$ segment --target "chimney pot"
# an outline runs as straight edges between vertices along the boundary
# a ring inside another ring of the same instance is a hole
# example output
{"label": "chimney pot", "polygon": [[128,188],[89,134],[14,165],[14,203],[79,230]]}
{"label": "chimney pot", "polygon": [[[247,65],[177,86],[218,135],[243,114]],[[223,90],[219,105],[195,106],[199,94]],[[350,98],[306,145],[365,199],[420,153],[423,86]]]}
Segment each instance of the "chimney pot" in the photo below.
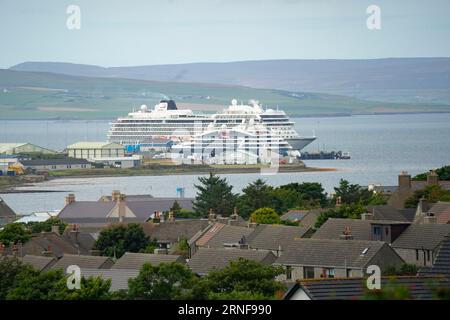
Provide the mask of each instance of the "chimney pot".
{"label": "chimney pot", "polygon": [[66,205],[70,204],[75,202],[75,194],[71,193],[72,194],[68,194],[66,197]]}
{"label": "chimney pot", "polygon": [[59,228],[59,226],[57,225],[53,225],[51,228],[51,232],[55,233],[56,234],[60,235]]}
{"label": "chimney pot", "polygon": [[402,171],[400,175],[398,177],[398,184],[400,189],[411,189],[411,175],[407,173],[409,172],[403,171]]}
{"label": "chimney pot", "polygon": [[439,177],[436,172],[437,171],[431,170],[427,175],[427,185],[438,185],[439,183]]}

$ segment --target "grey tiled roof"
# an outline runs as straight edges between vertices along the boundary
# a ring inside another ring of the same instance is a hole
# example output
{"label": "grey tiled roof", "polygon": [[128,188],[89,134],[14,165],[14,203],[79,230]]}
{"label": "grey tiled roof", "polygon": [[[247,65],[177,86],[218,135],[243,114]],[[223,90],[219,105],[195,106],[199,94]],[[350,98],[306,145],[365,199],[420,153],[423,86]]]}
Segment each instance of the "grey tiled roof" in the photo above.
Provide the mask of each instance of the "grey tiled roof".
{"label": "grey tiled roof", "polygon": [[[77,201],[65,206],[59,214],[58,217],[69,223],[84,224],[106,223],[118,221],[118,218],[107,218],[108,213],[112,210],[116,203],[114,202],[92,201]],[[179,203],[181,207],[188,209],[192,209],[192,199],[188,198],[152,198],[147,200],[137,201],[124,201],[125,205],[135,214],[136,218],[125,218],[124,222],[146,222],[155,211],[168,211],[172,206],[175,200]]]}
{"label": "grey tiled roof", "polygon": [[128,283],[129,279],[136,278],[140,272],[138,270],[128,269],[101,269],[81,268],[81,276],[85,278],[94,277],[99,277],[105,280],[111,279],[111,283],[110,292],[118,291],[119,290],[128,289]]}
{"label": "grey tiled roof", "polygon": [[[402,211],[398,210],[395,208],[391,206],[387,205],[379,205],[375,206],[371,206],[368,208],[368,212],[372,213],[374,215],[373,218],[375,220],[381,220],[404,221],[413,221],[408,219],[403,213],[404,213],[410,217],[411,217],[411,215],[409,211],[411,211],[415,214],[415,209],[409,210],[410,209],[405,209]],[[412,218],[414,217],[413,215]]]}
{"label": "grey tiled roof", "polygon": [[425,249],[430,250],[434,250],[440,243],[444,238],[444,237],[450,233],[450,225],[430,224],[412,224],[392,243],[392,247],[396,248]]}
{"label": "grey tiled roof", "polygon": [[433,213],[437,218],[437,222],[442,224],[446,224],[450,222],[450,202],[442,202],[440,201],[436,203],[428,210],[429,213]]}
{"label": "grey tiled roof", "polygon": [[371,240],[371,221],[369,220],[352,219],[334,218],[329,218],[312,236],[311,238],[316,239],[333,239],[338,240],[339,238],[347,227],[349,228],[354,240]]}
{"label": "grey tiled roof", "polygon": [[443,275],[450,279],[450,234],[444,238],[442,243],[440,244],[436,259],[432,267],[426,268],[419,270],[419,275]]}
{"label": "grey tiled roof", "polygon": [[85,254],[89,254],[89,249],[75,243],[71,241],[68,237],[62,236],[52,232],[47,232],[45,233],[37,234],[30,240],[24,244],[22,249],[24,254],[37,255],[42,255],[42,252],[51,249],[52,255],[59,258],[65,254],[79,254],[77,253]]}
{"label": "grey tiled roof", "polygon": [[205,275],[214,269],[219,270],[224,268],[229,265],[230,261],[235,261],[241,258],[260,262],[267,265],[272,264],[276,258],[270,251],[237,249],[231,248],[200,248],[188,262],[188,265],[194,273],[201,275]]}
{"label": "grey tiled roof", "polygon": [[309,228],[298,227],[294,226],[272,225],[258,225],[252,233],[248,236],[246,240],[250,247],[255,249],[278,250],[280,247],[283,251],[294,239],[302,237],[308,232]]}
{"label": "grey tiled roof", "polygon": [[196,243],[198,246],[209,247],[221,248],[227,243],[237,243],[243,239],[247,239],[250,234],[256,229],[253,228],[237,226],[227,225],[216,223],[211,227],[206,232]]}
{"label": "grey tiled roof", "polygon": [[194,219],[190,220],[176,220],[172,222],[167,221],[162,223],[156,224],[151,222],[143,224],[143,229],[147,236],[149,236],[151,239],[164,240],[172,242],[177,242],[182,239],[186,239],[187,240],[194,236],[198,232],[204,230],[209,224],[209,220],[199,219]]}
{"label": "grey tiled roof", "polygon": [[161,263],[168,263],[172,262],[185,263],[184,258],[178,255],[160,254],[151,254],[135,253],[127,252],[120,258],[116,262],[111,269],[131,269],[140,270],[145,263],[149,263],[153,265],[158,265]]}
{"label": "grey tiled roof", "polygon": [[[353,300],[360,299],[365,292],[366,284],[366,279],[360,278],[350,278],[346,279],[314,279],[300,281],[286,294],[285,299],[289,299],[297,290],[302,289],[308,296],[311,300]],[[390,284],[408,288],[413,299],[422,300],[429,300],[434,298],[433,288],[443,287],[448,287],[450,284],[447,279],[440,277],[398,277],[395,279],[381,278],[381,288],[385,287]]]}
{"label": "grey tiled roof", "polygon": [[292,242],[275,263],[283,265],[302,265],[307,266],[336,267],[363,268],[377,253],[387,243],[376,241],[342,240],[310,239],[300,239]]}
{"label": "grey tiled roof", "polygon": [[30,265],[34,268],[39,271],[45,271],[49,270],[54,263],[56,263],[57,259],[53,257],[38,256],[32,255],[26,255],[22,258],[21,259],[22,263]]}
{"label": "grey tiled roof", "polygon": [[109,257],[99,256],[77,255],[72,255],[66,254],[61,258],[53,265],[51,269],[59,269],[66,270],[68,266],[72,265],[76,265],[81,268],[104,269],[109,269],[113,265],[113,261]]}

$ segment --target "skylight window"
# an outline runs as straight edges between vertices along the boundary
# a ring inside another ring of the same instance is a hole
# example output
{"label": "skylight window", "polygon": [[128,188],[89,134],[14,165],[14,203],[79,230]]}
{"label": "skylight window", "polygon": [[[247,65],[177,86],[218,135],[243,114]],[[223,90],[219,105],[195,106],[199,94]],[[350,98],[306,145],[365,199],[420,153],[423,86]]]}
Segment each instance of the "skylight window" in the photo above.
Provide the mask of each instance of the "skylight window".
{"label": "skylight window", "polygon": [[368,252],[369,248],[368,247],[364,249],[361,254],[362,256],[366,254]]}

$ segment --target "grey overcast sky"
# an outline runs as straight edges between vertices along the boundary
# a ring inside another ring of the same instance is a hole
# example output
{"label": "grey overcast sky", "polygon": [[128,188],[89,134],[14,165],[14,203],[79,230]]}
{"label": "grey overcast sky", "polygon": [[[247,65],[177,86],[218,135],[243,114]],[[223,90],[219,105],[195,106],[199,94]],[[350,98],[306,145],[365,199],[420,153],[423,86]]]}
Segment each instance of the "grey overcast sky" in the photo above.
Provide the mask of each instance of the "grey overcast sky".
{"label": "grey overcast sky", "polygon": [[[227,0],[44,0],[35,1],[15,0],[0,0],[0,68],[6,68],[25,61],[53,61],[115,66],[183,63],[198,62],[276,59],[315,59],[334,58],[339,59],[401,57],[450,57],[450,1],[446,0]],[[74,4],[81,8],[81,30],[70,30],[66,27],[67,7]],[[367,7],[374,4],[381,8],[381,30],[370,30],[366,27]]]}

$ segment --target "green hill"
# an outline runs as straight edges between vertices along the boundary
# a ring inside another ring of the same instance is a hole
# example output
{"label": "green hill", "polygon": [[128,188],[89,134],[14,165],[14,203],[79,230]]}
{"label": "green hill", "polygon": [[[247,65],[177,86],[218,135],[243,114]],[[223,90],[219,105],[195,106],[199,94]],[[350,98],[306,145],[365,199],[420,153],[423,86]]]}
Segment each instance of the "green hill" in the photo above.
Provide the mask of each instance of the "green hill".
{"label": "green hill", "polygon": [[450,105],[430,105],[391,103],[361,100],[344,96],[327,94],[294,92],[281,90],[259,89],[241,86],[193,83],[164,82],[115,78],[101,78],[74,76],[41,72],[31,72],[7,70],[0,69],[0,119],[43,119],[53,118],[76,119],[108,119],[123,115],[142,104],[152,106],[163,98],[173,98],[181,107],[185,104],[194,104],[196,108],[211,111],[227,106],[233,98],[244,101],[255,99],[270,107],[278,106],[291,115],[305,116],[310,115],[363,114],[393,112],[435,112],[450,111]]}

